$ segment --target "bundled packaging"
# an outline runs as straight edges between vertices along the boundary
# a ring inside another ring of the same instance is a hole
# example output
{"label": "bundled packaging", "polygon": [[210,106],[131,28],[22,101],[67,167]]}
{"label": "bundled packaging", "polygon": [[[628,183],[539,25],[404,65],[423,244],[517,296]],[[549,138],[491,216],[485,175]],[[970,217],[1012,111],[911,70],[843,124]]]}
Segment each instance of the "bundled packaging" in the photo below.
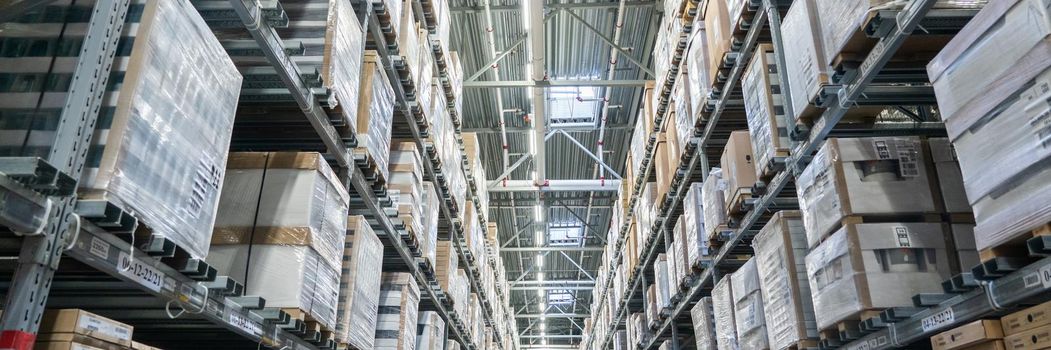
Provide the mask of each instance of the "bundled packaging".
{"label": "bundled packaging", "polygon": [[931,178],[937,181],[941,200],[946,213],[971,213],[972,209],[967,199],[961,168],[954,149],[948,138],[931,138],[926,140],[934,167],[935,175]]}
{"label": "bundled packaging", "polygon": [[702,265],[702,261],[708,260],[708,256],[711,254],[705,229],[704,200],[702,195],[703,189],[703,183],[691,183],[687,191],[683,200],[683,215],[681,216],[684,223],[684,233],[686,237],[684,242],[687,250],[687,260],[691,267]]}
{"label": "bundled packaging", "polygon": [[760,44],[742,79],[745,107],[754,163],[755,173],[758,178],[772,177],[778,169],[777,158],[789,156],[791,142],[788,135],[789,123],[785,116],[785,103],[773,46],[769,44]]}
{"label": "bundled packaging", "polygon": [[733,274],[723,276],[713,288],[711,298],[715,323],[715,333],[717,337],[716,341],[718,350],[735,350],[739,349],[734,310],[734,295],[731,282]]}
{"label": "bundled packaging", "polygon": [[[370,107],[368,103],[374,100],[370,95],[377,95],[371,82],[374,68],[369,67],[368,58],[363,59],[364,45],[364,32],[352,5],[343,1],[330,0],[328,4],[324,43],[324,49],[320,70],[324,87],[329,88],[336,99],[334,105],[338,105],[347,125],[360,135],[367,133],[360,128],[369,128],[368,110],[374,108],[379,112],[385,108],[389,110],[388,114],[393,113],[393,91],[381,96],[390,96],[390,102],[377,101],[378,106]],[[308,22],[308,15],[297,18],[289,18],[292,23],[299,21]],[[380,70],[380,74],[386,82],[386,75]],[[369,151],[373,151],[372,146],[366,141]],[[389,143],[389,121],[387,130]],[[377,65],[374,57],[372,66]],[[365,139],[359,136],[359,140]],[[375,57],[375,52],[371,53]]]}
{"label": "bundled packaging", "polygon": [[357,128],[355,129],[359,146],[354,150],[355,156],[367,157],[373,164],[383,179],[389,179],[389,154],[391,146],[391,137],[395,97],[394,92],[384,70],[378,52],[369,50],[365,52],[364,62],[362,66],[360,82],[360,96],[357,107]]}
{"label": "bundled packaging", "polygon": [[436,255],[436,251],[438,228],[438,222],[440,210],[440,199],[432,183],[430,182],[424,182],[424,200],[422,204],[422,210],[421,214],[424,218],[424,231],[420,238],[420,247],[423,258],[432,264],[437,264]]}
{"label": "bundled packaging", "polygon": [[877,137],[869,138],[829,139],[796,181],[799,201],[807,234],[808,246],[813,247],[839,226],[842,219],[848,216],[860,215],[916,214],[937,212],[927,172],[927,160],[922,149],[921,141],[915,137]]}
{"label": "bundled packaging", "polygon": [[[419,80],[421,67],[419,66],[420,56],[430,56],[429,51],[420,52],[420,41],[418,25],[415,18],[411,0],[406,0],[402,2],[400,15],[397,19],[398,26],[397,30],[398,36],[398,50],[402,60],[409,72],[409,77],[417,87],[418,91],[422,82]],[[417,97],[421,97],[418,93]]]}
{"label": "bundled packaging", "polygon": [[807,272],[815,310],[821,310],[816,316],[817,329],[826,329],[847,318],[855,317],[863,311],[897,307],[913,306],[912,296],[921,293],[942,293],[941,282],[950,276],[943,229],[941,223],[872,223],[868,224],[846,224],[819,245],[813,248],[805,259]]}
{"label": "bundled packaging", "polygon": [[696,350],[716,350],[717,346],[716,341],[717,337],[715,331],[716,328],[712,301],[712,297],[702,297],[691,310],[691,315],[696,343]]}
{"label": "bundled packaging", "polygon": [[462,317],[466,317],[468,314],[468,306],[470,302],[470,283],[466,271],[462,269],[457,269],[454,281],[450,286],[448,291],[449,298],[453,300],[454,305],[453,307],[455,312]]}
{"label": "bundled packaging", "polygon": [[474,206],[472,201],[468,201],[464,208],[465,212],[463,224],[464,238],[466,241],[468,250],[476,257],[476,262],[481,263],[484,259],[484,250],[485,230],[481,225],[477,215],[477,211]]}
{"label": "bundled packaging", "polygon": [[451,284],[455,278],[456,271],[458,267],[458,256],[452,241],[438,241],[436,247],[436,263],[434,268],[437,279],[442,290],[448,293],[451,292]]}
{"label": "bundled packaging", "polygon": [[1051,346],[1051,302],[1044,303],[1015,312],[1002,317],[1000,322],[1004,336],[1003,341],[1008,349],[1026,350],[1031,349],[1045,349]]}
{"label": "bundled packaging", "polygon": [[705,23],[701,16],[696,16],[689,39],[687,51],[683,66],[687,77],[686,92],[690,97],[690,110],[693,114],[692,119],[695,126],[702,115],[702,110],[707,102],[713,79],[710,75],[710,60],[707,42]]}
{"label": "bundled packaging", "polygon": [[339,343],[345,343],[357,348],[365,349],[372,348],[374,344],[382,267],[383,249],[382,243],[363,216],[350,216],[347,223],[346,240],[339,286],[340,290],[337,306],[337,324],[335,330],[335,340]]}
{"label": "bundled packaging", "polygon": [[378,321],[375,336],[375,349],[414,350],[417,336],[417,321],[418,307],[420,300],[420,290],[414,278],[409,273],[394,273],[386,272],[382,274],[381,283]]}
{"label": "bundled packaging", "polygon": [[336,329],[336,314],[346,233],[349,196],[323,157],[317,153],[273,152],[231,153],[211,245],[207,261],[221,273],[244,283],[246,294],[266,298],[268,307],[299,309],[330,329]]}
{"label": "bundled packaging", "polygon": [[724,190],[725,205],[724,209],[730,213],[739,213],[744,200],[752,195],[752,188],[757,181],[755,160],[752,154],[752,144],[748,130],[739,130],[731,133],[723,152],[720,163],[723,171],[722,176],[726,186]]}
{"label": "bundled packaging", "polygon": [[393,144],[390,152],[389,175],[387,179],[387,187],[398,210],[398,218],[405,222],[409,235],[416,241],[424,240],[425,225],[428,218],[428,212],[423,209],[425,201],[423,173],[424,174],[423,160],[415,142],[409,141],[400,141]]}
{"label": "bundled packaging", "polygon": [[116,348],[132,346],[133,327],[93,313],[78,309],[51,309],[44,312],[40,325],[36,348],[57,349],[78,349],[78,346],[85,346],[96,348]]}
{"label": "bundled packaging", "polygon": [[[154,234],[162,235],[196,258],[202,259],[208,255],[210,237],[220,193],[242,77],[221,45],[190,1],[136,2],[139,16],[127,16],[121,46],[112,62],[110,83],[100,102],[99,115],[93,137],[86,146],[87,158],[79,184],[81,198],[107,200],[131,213]],[[71,82],[90,16],[27,16],[18,23],[9,23],[0,42],[5,51],[0,63],[5,75],[0,91],[0,156],[35,157],[47,159],[56,140],[56,130],[68,99],[67,89]],[[91,5],[70,5],[71,13],[91,13]]]}
{"label": "bundled packaging", "polygon": [[671,287],[672,283],[669,274],[669,266],[667,254],[658,254],[653,266],[653,271],[655,283],[657,290],[656,299],[656,304],[659,308],[663,308],[671,306],[670,300],[672,288]]}
{"label": "bundled packaging", "polygon": [[706,45],[708,49],[708,72],[707,76],[710,80],[706,85],[711,86],[719,78],[724,56],[731,51],[733,38],[731,30],[732,23],[729,12],[727,1],[708,1],[704,10],[704,26],[706,38]]}
{"label": "bundled packaging", "polygon": [[805,258],[807,253],[806,235],[800,213],[796,211],[781,211],[776,213],[754,238],[752,244],[755,254],[754,258],[763,297],[763,306],[770,349],[786,349],[802,341],[818,338],[815,320],[815,311],[806,272]]}
{"label": "bundled packaging", "polygon": [[992,349],[1006,349],[1003,345],[1004,332],[1000,320],[977,320],[967,324],[942,332],[931,337],[930,339],[933,350],[969,350]]}
{"label": "bundled packaging", "polygon": [[437,312],[431,311],[419,312],[419,317],[417,323],[417,332],[415,350],[445,350],[445,323]]}
{"label": "bundled packaging", "polygon": [[675,260],[675,271],[676,277],[672,281],[674,286],[678,286],[687,276],[691,274],[693,269],[689,260],[686,244],[686,229],[685,218],[681,216],[677,219],[672,231],[673,238],[671,250],[672,256]]}
{"label": "bundled packaging", "polygon": [[823,109],[816,107],[815,102],[821,93],[822,87],[830,83],[828,71],[830,70],[825,55],[821,32],[822,28],[817,16],[816,3],[820,0],[799,0],[793,2],[782,23],[782,32],[784,51],[783,55],[786,59],[786,73],[791,99],[794,120],[806,120],[819,116]]}
{"label": "bundled packaging", "polygon": [[656,325],[657,321],[658,323],[660,313],[657,306],[657,296],[656,285],[650,284],[646,289],[646,308],[645,306],[647,320],[646,325],[649,326]]}
{"label": "bundled packaging", "polygon": [[760,279],[755,258],[749,260],[734,273],[731,278],[731,288],[734,301],[734,318],[740,347],[746,349],[770,349],[765,319],[763,295],[760,286]]}
{"label": "bundled packaging", "polygon": [[1051,93],[1051,7],[1046,0],[1011,0],[990,2],[946,47],[927,68],[936,93],[942,118],[959,159],[967,195],[976,219],[975,237],[978,250],[994,247],[1026,237],[1032,229],[1051,221],[1051,178],[1051,168],[1047,161],[1051,155],[1047,146],[1047,116],[1051,107],[1047,102]]}
{"label": "bundled packaging", "polygon": [[701,195],[703,202],[702,206],[704,226],[704,234],[703,238],[709,243],[705,245],[710,247],[712,241],[721,239],[725,235],[732,233],[728,226],[726,213],[725,198],[723,194],[726,188],[726,184],[723,180],[723,171],[719,168],[712,168],[702,185]]}

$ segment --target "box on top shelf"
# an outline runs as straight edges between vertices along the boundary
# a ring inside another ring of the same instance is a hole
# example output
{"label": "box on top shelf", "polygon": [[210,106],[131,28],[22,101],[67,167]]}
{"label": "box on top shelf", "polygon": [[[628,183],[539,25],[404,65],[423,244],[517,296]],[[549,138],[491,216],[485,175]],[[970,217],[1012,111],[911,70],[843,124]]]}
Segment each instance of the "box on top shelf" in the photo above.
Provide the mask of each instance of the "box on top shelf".
{"label": "box on top shelf", "polygon": [[808,245],[813,248],[825,237],[833,232],[845,217],[874,215],[889,216],[912,214],[938,213],[927,172],[927,159],[923,152],[920,139],[915,137],[875,137],[871,138],[829,138],[812,161],[797,179],[797,191],[807,233]]}
{"label": "box on top shelf", "polygon": [[977,320],[937,334],[931,337],[930,340],[933,350],[966,350],[976,345],[992,342],[1003,339],[1004,335],[1000,320]]}
{"label": "box on top shelf", "polygon": [[740,347],[746,349],[770,349],[767,333],[767,325],[764,312],[764,300],[760,285],[760,279],[756,264],[756,259],[752,258],[731,275],[731,281],[734,303],[734,309],[735,329],[738,335],[738,342]]}
{"label": "box on top shelf", "polygon": [[360,96],[357,107],[357,126],[356,130],[359,147],[354,149],[355,156],[365,156],[384,181],[390,178],[388,169],[395,98],[394,93],[383,67],[377,52],[370,50],[366,51],[361,71],[360,86]]}
{"label": "box on top shelf", "polygon": [[716,340],[714,314],[712,301],[712,297],[702,297],[691,310],[691,318],[693,326],[697,350],[717,350]]}
{"label": "box on top shelf", "polygon": [[708,71],[707,76],[709,81],[700,83],[706,83],[710,88],[719,79],[724,60],[724,56],[731,51],[733,38],[731,30],[731,20],[727,1],[707,1],[704,13],[704,28],[708,51]]}
{"label": "box on top shelf", "polygon": [[723,171],[722,177],[726,185],[724,189],[725,210],[731,214],[743,212],[744,201],[752,196],[752,188],[756,182],[756,166],[752,152],[752,143],[748,130],[739,130],[731,133],[722,154],[720,164]]}
{"label": "box on top shelf", "polygon": [[78,335],[93,338],[99,341],[111,343],[123,346],[128,346],[132,344],[133,327],[93,313],[78,309],[51,309],[45,311],[40,326],[39,333],[40,341],[46,341],[46,339],[54,339],[54,336],[65,334]]}
{"label": "box on top shelf", "polygon": [[415,350],[444,350],[446,326],[445,322],[437,312],[431,311],[424,311],[419,313],[419,317],[417,323],[417,334],[415,338]]}
{"label": "box on top shelf", "polygon": [[1030,231],[1051,221],[1051,203],[1046,200],[1051,194],[1051,168],[1048,163],[1051,153],[1047,147],[1047,116],[1051,107],[1047,102],[1051,89],[1051,7],[1046,0],[1010,0],[992,2],[973,19],[928,67],[928,73],[933,83],[942,117],[958,156],[968,199],[973,208],[977,224],[975,231],[977,249],[982,250],[1014,243],[1029,235]]}
{"label": "box on top shelf", "polygon": [[337,305],[337,322],[334,339],[339,343],[345,343],[357,348],[365,349],[374,347],[374,336],[376,328],[376,319],[379,302],[380,278],[382,270],[383,244],[363,216],[356,215],[348,217],[343,264],[341,272],[339,299]]}
{"label": "box on top shelf", "polygon": [[714,286],[711,297],[715,322],[715,333],[717,337],[716,341],[718,350],[734,350],[739,349],[734,310],[734,299],[731,281],[733,274],[728,274],[721,277],[718,283]]}
{"label": "box on top shelf", "polygon": [[756,176],[761,179],[767,179],[774,176],[778,169],[778,159],[789,156],[791,141],[788,134],[789,126],[784,114],[784,98],[775,56],[772,44],[759,44],[755,55],[744,73],[742,85],[749,132],[754,158]]}
{"label": "box on top shelf", "polygon": [[712,168],[702,185],[701,194],[703,204],[701,208],[703,212],[704,230],[703,234],[701,238],[709,243],[705,246],[712,247],[712,242],[720,240],[725,235],[732,233],[727,220],[724,192],[726,188],[722,169],[718,168]]}
{"label": "box on top shelf", "polygon": [[[328,2],[327,21],[324,40],[325,44],[320,72],[324,87],[331,89],[341,113],[345,118],[346,124],[350,126],[353,132],[361,134],[362,109],[369,109],[368,104],[362,105],[360,100],[370,101],[360,95],[369,93],[363,90],[371,89],[370,85],[363,84],[363,78],[372,79],[364,75],[372,74],[363,63],[364,41],[364,31],[351,3],[333,0]],[[380,75],[387,77],[380,69]],[[393,92],[389,93],[393,100]]]}
{"label": "box on top shelf", "polygon": [[703,188],[703,183],[691,183],[685,195],[682,206],[683,210],[682,220],[684,220],[684,227],[686,238],[685,243],[687,250],[687,256],[690,266],[693,267],[702,265],[702,261],[707,259],[711,252],[710,251],[704,223],[705,218],[703,208],[704,203],[702,194]]}
{"label": "box on top shelf", "polygon": [[754,238],[752,244],[763,297],[766,324],[771,349],[786,349],[802,341],[818,339],[815,321],[815,313],[806,272],[805,257],[807,252],[806,235],[799,211],[779,211],[768,221]]}
{"label": "box on top shelf", "polygon": [[396,273],[384,272],[381,279],[379,310],[375,341],[376,349],[403,350],[411,350],[415,348],[417,333],[417,317],[420,298],[420,290],[414,278],[409,273]]}
{"label": "box on top shelf", "polygon": [[[206,257],[225,165],[236,107],[239,99],[242,77],[215,36],[189,1],[142,2],[141,16],[128,16],[121,47],[114,58],[109,87],[102,97],[95,134],[87,147],[87,157],[79,184],[81,198],[107,200],[131,213],[154,233],[168,238],[195,258]],[[51,16],[34,23],[19,23],[17,28],[7,28],[0,44],[6,49],[0,65],[5,67],[5,82],[0,91],[0,156],[39,157],[46,159],[50,153],[68,93],[60,88],[70,84],[89,16],[65,25],[65,16]],[[33,45],[27,44],[26,37],[32,37]]]}
{"label": "box on top shelf", "polygon": [[895,307],[913,307],[912,296],[921,293],[942,293],[941,282],[950,276],[949,264],[947,259],[943,226],[939,223],[872,223],[868,224],[846,224],[819,245],[813,248],[805,258],[808,277],[815,310],[821,310],[816,316],[817,330],[826,329],[845,319],[859,319],[864,313]]}

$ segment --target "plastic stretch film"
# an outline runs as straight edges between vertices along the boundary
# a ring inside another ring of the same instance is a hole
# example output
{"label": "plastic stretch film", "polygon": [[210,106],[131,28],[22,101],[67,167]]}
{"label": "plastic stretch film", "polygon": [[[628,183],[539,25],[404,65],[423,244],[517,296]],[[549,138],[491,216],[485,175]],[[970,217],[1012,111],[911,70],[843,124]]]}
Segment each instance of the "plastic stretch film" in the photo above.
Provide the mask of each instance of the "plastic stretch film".
{"label": "plastic stretch film", "polygon": [[347,238],[340,283],[340,296],[338,306],[336,336],[337,342],[344,342],[356,348],[365,349],[373,348],[376,328],[380,287],[380,279],[382,267],[383,245],[363,216],[351,216],[348,220]]}
{"label": "plastic stretch film", "polygon": [[[154,233],[162,235],[196,258],[202,259],[208,255],[210,237],[224,177],[224,170],[242,78],[218,40],[188,0],[143,3],[138,24],[125,26],[130,55],[115,58],[110,86],[120,90],[104,94],[94,138],[90,145],[80,186],[82,198],[103,198],[130,212]],[[67,94],[46,92],[42,81],[36,85],[27,80],[0,89],[0,155],[39,156],[47,158]],[[25,62],[10,66],[28,70],[45,67],[46,74],[70,77],[76,65],[77,33],[70,33],[83,24],[60,25],[67,30],[54,36],[69,36],[71,44],[51,43],[48,47],[63,45],[62,51],[45,53],[64,57],[34,57],[38,52],[12,53],[22,39],[13,36],[2,40],[9,54],[21,56],[4,59]],[[24,24],[33,28],[43,24]],[[34,28],[34,36],[43,35]],[[26,76],[39,77],[35,72]]]}
{"label": "plastic stretch film", "polygon": [[717,350],[713,305],[711,297],[702,297],[691,310],[691,315],[696,343],[697,350]]}
{"label": "plastic stretch film", "polygon": [[431,181],[423,184],[424,192],[422,210],[421,214],[423,217],[424,222],[423,237],[421,237],[421,249],[423,252],[423,256],[433,264],[437,262],[436,252],[436,247],[438,243],[438,224],[440,212],[440,199]]}
{"label": "plastic stretch film", "polygon": [[799,0],[794,2],[784,18],[782,25],[784,56],[786,60],[786,73],[791,98],[794,121],[817,116],[821,110],[811,103],[819,96],[822,86],[829,83],[828,67],[822,42],[821,27],[816,11],[816,0]]}
{"label": "plastic stretch film", "polygon": [[705,227],[704,203],[702,194],[703,188],[703,183],[691,183],[685,195],[683,207],[684,232],[686,236],[686,244],[688,260],[691,266],[701,265],[703,260],[707,260],[710,253]]}
{"label": "plastic stretch film", "polygon": [[675,279],[672,280],[672,285],[677,287],[692,271],[688,258],[687,248],[685,245],[685,221],[681,215],[674,225],[672,232],[673,238],[671,249],[675,262]]}
{"label": "plastic stretch film", "polygon": [[[686,72],[681,72],[679,79],[675,82],[673,96],[675,105],[674,114],[674,128],[677,148],[675,154],[680,155],[677,157],[669,157],[670,162],[674,164],[678,164],[682,154],[688,146],[696,131],[696,121],[694,113],[691,109],[691,101],[694,97],[689,95],[687,86],[689,79]],[[668,140],[670,145],[672,140]]]}
{"label": "plastic stretch film", "polygon": [[740,347],[744,349],[768,349],[769,345],[766,327],[763,296],[761,292],[759,276],[754,258],[749,260],[732,275],[731,282],[734,301],[734,316]]}
{"label": "plastic stretch film", "polygon": [[731,283],[732,273],[722,277],[714,287],[711,295],[714,316],[717,347],[720,350],[739,350],[738,340],[736,330],[736,323],[734,315],[734,306],[733,293]]}
{"label": "plastic stretch film", "polygon": [[781,211],[776,213],[755,237],[752,244],[755,252],[755,259],[763,296],[765,320],[771,349],[786,349],[804,340],[818,338],[815,321],[815,314],[806,273],[805,258],[807,252],[806,235],[799,211]]}
{"label": "plastic stretch film", "polygon": [[722,169],[718,168],[712,168],[702,185],[702,197],[703,203],[702,208],[703,212],[705,232],[703,238],[710,243],[714,239],[721,239],[723,235],[733,231],[728,229],[726,216],[724,192],[726,188],[726,184],[722,177]]}
{"label": "plastic stretch film", "polygon": [[[411,0],[404,0],[401,5],[402,9],[398,22],[398,50],[411,78],[420,91],[420,86],[419,75],[420,70],[419,63],[421,54],[419,49],[420,45],[420,40]],[[417,98],[424,98],[421,94],[417,94]]]}
{"label": "plastic stretch film", "polygon": [[[380,59],[375,51],[367,51],[360,81],[361,87],[361,92],[357,108],[357,137],[360,142],[364,141],[364,149],[368,156],[383,179],[389,179],[389,158],[395,97],[394,92],[383,69]],[[355,155],[359,154],[363,148],[359,147],[355,149]]]}
{"label": "plastic stretch film", "polygon": [[[362,86],[364,42],[364,34],[352,5],[348,2],[340,0],[329,0],[329,8],[325,36],[325,51],[321,68],[324,85],[334,93],[346,120],[357,133],[361,133],[361,121],[359,97],[363,89],[369,89],[366,85]],[[365,69],[366,79],[369,72]]]}
{"label": "plastic stretch film", "polygon": [[380,291],[380,299],[377,329],[375,334],[376,342],[376,349],[401,350],[414,350],[416,344],[417,330],[417,316],[420,297],[420,291],[413,277],[407,273],[383,273]]}
{"label": "plastic stretch film", "polygon": [[701,116],[701,112],[707,102],[709,94],[711,80],[708,69],[709,65],[709,54],[707,50],[707,38],[705,32],[705,23],[701,18],[703,16],[696,16],[691,34],[689,36],[689,45],[684,63],[687,76],[687,93],[690,97],[690,110],[693,115],[692,117],[695,124]]}
{"label": "plastic stretch film", "polygon": [[784,99],[773,46],[769,44],[760,44],[755,55],[744,74],[742,84],[744,91],[744,99],[752,150],[755,160],[756,177],[762,178],[767,175],[773,176],[777,168],[775,162],[778,157],[784,157],[788,156],[790,142],[787,121],[784,115]]}
{"label": "plastic stretch film", "polygon": [[661,308],[668,307],[670,306],[671,287],[671,283],[669,275],[669,267],[666,254],[658,254],[653,266],[653,272],[657,288],[657,300],[656,305]]}
{"label": "plastic stretch film", "polygon": [[437,312],[431,311],[425,311],[419,313],[419,318],[417,323],[416,350],[445,350],[444,346],[445,328],[446,325]]}
{"label": "plastic stretch film", "polygon": [[[646,143],[647,143],[650,136],[650,130],[646,127],[645,118],[647,118],[640,109],[640,114],[636,121],[634,129],[629,152],[631,163],[630,165],[632,170],[630,173],[634,173],[637,176],[642,176],[642,163],[644,159]],[[627,179],[631,181],[635,179]]]}

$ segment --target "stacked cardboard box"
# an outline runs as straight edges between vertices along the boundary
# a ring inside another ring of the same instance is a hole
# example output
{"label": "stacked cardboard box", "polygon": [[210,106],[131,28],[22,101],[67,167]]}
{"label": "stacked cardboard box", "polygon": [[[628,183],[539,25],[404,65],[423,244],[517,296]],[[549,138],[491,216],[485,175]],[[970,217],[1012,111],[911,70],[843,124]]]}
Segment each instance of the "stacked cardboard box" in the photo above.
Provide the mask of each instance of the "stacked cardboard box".
{"label": "stacked cardboard box", "polygon": [[767,324],[765,320],[763,295],[760,286],[760,279],[755,258],[749,260],[731,276],[731,287],[734,303],[735,329],[738,335],[739,345],[746,349],[770,349],[767,333]]}
{"label": "stacked cardboard box", "polygon": [[323,157],[317,153],[271,152],[231,153],[211,244],[212,248],[207,261],[222,274],[244,282],[246,295],[257,295],[266,299],[268,307],[298,309],[306,313],[330,330],[335,330],[340,278],[346,236],[349,196]]}
{"label": "stacked cardboard box", "polygon": [[744,201],[752,196],[752,188],[757,180],[757,174],[755,160],[752,154],[752,143],[747,130],[740,130],[732,132],[723,151],[720,163],[722,167],[722,178],[726,185],[723,192],[725,204],[724,210],[730,215],[742,213]]}
{"label": "stacked cardboard box", "polygon": [[691,310],[691,318],[693,323],[694,335],[696,342],[696,346],[697,350],[716,350],[717,346],[716,342],[717,338],[715,331],[715,321],[712,301],[712,297],[702,297]]}
{"label": "stacked cardboard box", "polygon": [[769,44],[760,44],[742,79],[742,85],[749,132],[756,175],[759,179],[766,179],[773,176],[779,168],[777,164],[778,158],[788,156],[790,144],[788,123],[784,115],[785,103],[773,46]]}
{"label": "stacked cardboard box", "polygon": [[[206,256],[220,190],[242,78],[227,54],[189,1],[148,2],[136,1],[140,15],[127,17],[121,48],[114,59],[108,90],[103,94],[95,134],[86,150],[88,157],[79,183],[81,198],[108,200],[131,213],[155,234],[163,235],[195,258],[202,259]],[[29,15],[16,25],[8,26],[0,42],[5,51],[0,63],[5,75],[0,91],[0,157],[9,156],[48,158],[67,99],[66,91],[77,65],[77,55],[86,34],[88,16],[51,16]],[[90,13],[94,3],[57,5],[65,13]],[[168,84],[169,80],[183,83]]]}
{"label": "stacked cardboard box", "polygon": [[340,290],[337,308],[337,320],[335,339],[338,343],[345,343],[357,348],[373,348],[380,287],[380,277],[382,269],[383,245],[364,217],[360,216],[349,216],[347,224],[347,233],[340,279]]}
{"label": "stacked cardboard box", "polygon": [[1051,197],[1051,168],[1047,161],[1051,154],[1046,145],[1046,123],[1041,122],[1051,108],[1045,103],[1051,91],[1051,12],[1044,1],[1032,0],[993,1],[977,15],[927,67],[937,96],[940,112],[958,156],[968,199],[973,208],[976,221],[975,233],[976,249],[982,250],[1018,242],[1032,230],[1051,221],[1051,203],[1045,199]]}
{"label": "stacked cardboard box", "polygon": [[381,60],[377,52],[369,50],[365,52],[360,79],[360,92],[356,112],[357,121],[356,132],[359,147],[354,149],[355,157],[366,157],[382,179],[390,179],[388,169],[395,98],[393,89],[383,68]]}
{"label": "stacked cardboard box", "polygon": [[815,312],[806,273],[805,257],[807,252],[806,236],[800,213],[796,211],[780,211],[773,216],[755,237],[752,243],[764,302],[764,312],[771,349],[786,349],[802,341],[818,339],[815,321]]}
{"label": "stacked cardboard box", "polygon": [[[163,349],[134,341],[133,340],[131,348],[134,350],[163,350]],[[55,349],[53,350],[57,350],[59,349]],[[48,349],[51,350],[53,349]],[[71,350],[73,349],[68,349]]]}
{"label": "stacked cardboard box", "polygon": [[417,330],[415,350],[444,350],[445,327],[446,325],[438,313],[431,311],[419,312],[419,318],[417,322]]}
{"label": "stacked cardboard box", "polygon": [[132,346],[133,327],[80,309],[62,309],[58,310],[48,310],[44,313],[34,349],[56,350],[91,349],[122,350]]}
{"label": "stacked cardboard box", "polygon": [[933,350],[1002,350],[1006,349],[1003,339],[1004,337],[1004,331],[999,320],[978,320],[935,335],[930,338],[931,344]]}
{"label": "stacked cardboard box", "polygon": [[1044,303],[1005,316],[1000,319],[1004,337],[1003,341],[1007,349],[1018,350],[1031,350],[1051,348],[1051,302]]}
{"label": "stacked cardboard box", "polygon": [[405,350],[413,350],[416,344],[417,330],[417,315],[420,298],[420,290],[414,278],[409,273],[394,273],[384,272],[382,278],[380,293],[379,312],[375,340],[376,349]]}
{"label": "stacked cardboard box", "polygon": [[709,81],[705,82],[708,86],[712,86],[720,76],[720,71],[723,65],[725,55],[731,51],[733,37],[731,20],[727,1],[708,1],[704,10],[704,26],[708,51],[708,75]]}
{"label": "stacked cardboard box", "polygon": [[442,290],[448,293],[452,291],[451,285],[455,279],[455,274],[458,267],[458,255],[455,250],[453,241],[437,241],[435,272],[436,277]]}
{"label": "stacked cardboard box", "polygon": [[405,222],[411,240],[418,242],[424,241],[425,226],[430,212],[424,211],[423,204],[425,200],[424,186],[425,182],[423,178],[424,170],[421,152],[414,141],[399,141],[392,144],[390,152],[389,176],[387,180],[387,186],[398,209],[398,217]]}
{"label": "stacked cardboard box", "polygon": [[731,282],[733,274],[723,276],[713,288],[711,297],[715,324],[715,333],[717,337],[716,341],[718,350],[734,350],[739,349],[734,310],[734,295]]}

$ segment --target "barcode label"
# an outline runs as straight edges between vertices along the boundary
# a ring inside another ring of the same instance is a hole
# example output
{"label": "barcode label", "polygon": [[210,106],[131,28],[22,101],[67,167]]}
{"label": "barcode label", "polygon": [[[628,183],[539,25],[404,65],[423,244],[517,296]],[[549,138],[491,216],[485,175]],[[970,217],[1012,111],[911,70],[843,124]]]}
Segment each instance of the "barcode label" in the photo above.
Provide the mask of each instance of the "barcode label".
{"label": "barcode label", "polygon": [[891,153],[887,142],[882,140],[874,141],[875,150],[878,158],[882,160],[891,159]]}
{"label": "barcode label", "polygon": [[910,141],[902,140],[897,145],[900,168],[900,175],[903,177],[916,177],[920,175],[917,153],[917,150],[914,143]]}
{"label": "barcode label", "polygon": [[911,247],[911,240],[909,232],[907,227],[901,226],[897,226],[893,228],[893,230],[895,236],[895,240],[899,248],[907,248]]}
{"label": "barcode label", "polygon": [[211,157],[207,156],[202,156],[196,169],[190,195],[185,206],[184,210],[187,215],[194,219],[198,219],[205,205],[212,198],[218,194],[219,184],[223,175],[223,169],[216,166]]}
{"label": "barcode label", "polygon": [[94,255],[102,259],[107,259],[109,254],[110,244],[97,237],[92,237],[91,243],[89,248],[89,252]]}
{"label": "barcode label", "polygon": [[1042,272],[1038,272],[1036,273],[1027,275],[1023,277],[1024,287],[1026,288],[1030,288],[1041,284],[1041,278]]}

